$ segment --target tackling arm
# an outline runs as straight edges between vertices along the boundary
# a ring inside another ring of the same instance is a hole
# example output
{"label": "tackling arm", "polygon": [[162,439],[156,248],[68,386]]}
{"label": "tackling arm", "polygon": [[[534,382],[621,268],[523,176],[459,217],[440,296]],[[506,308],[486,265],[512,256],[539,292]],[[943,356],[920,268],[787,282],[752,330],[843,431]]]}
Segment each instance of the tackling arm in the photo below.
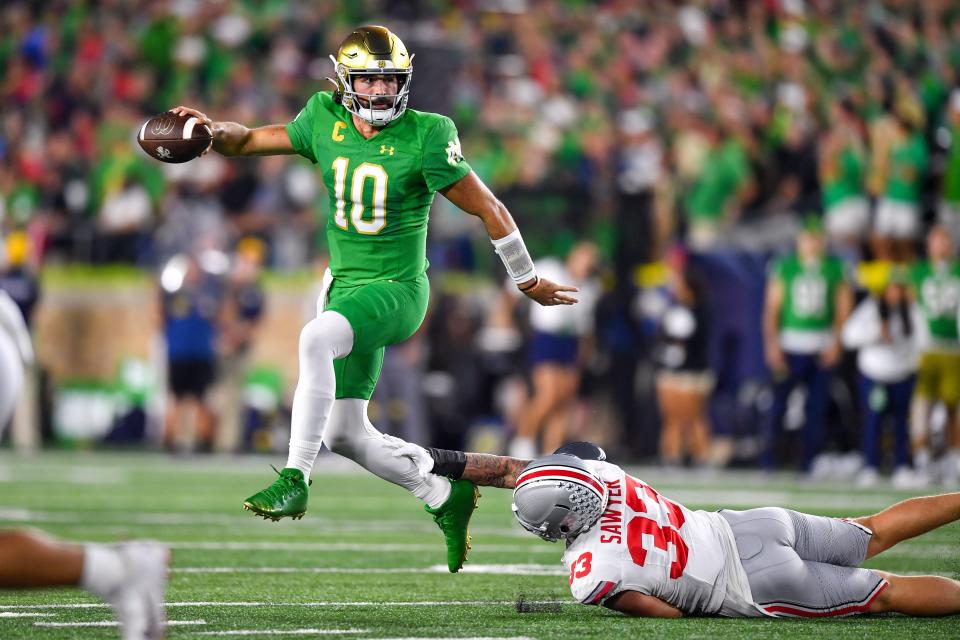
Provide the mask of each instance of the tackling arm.
{"label": "tackling arm", "polygon": [[516,483],[516,479],[519,474],[531,461],[509,457],[486,454],[466,453],[466,463],[461,478],[471,481],[480,486],[487,486],[513,489]]}
{"label": "tackling arm", "polygon": [[293,154],[295,151],[287,133],[285,125],[269,125],[252,129],[234,122],[214,122],[208,116],[194,109],[178,106],[170,111],[179,115],[190,115],[198,118],[201,123],[209,126],[213,136],[213,149],[224,156],[248,156]]}
{"label": "tackling arm", "polygon": [[[489,236],[496,246],[498,241],[517,232],[517,226],[508,210],[494,195],[473,171],[441,191],[445,197],[464,211],[481,219]],[[518,288],[526,295],[540,304],[545,306],[574,304],[578,300],[562,292],[577,292],[578,288],[567,285],[560,285],[534,275],[522,282],[517,282]]]}

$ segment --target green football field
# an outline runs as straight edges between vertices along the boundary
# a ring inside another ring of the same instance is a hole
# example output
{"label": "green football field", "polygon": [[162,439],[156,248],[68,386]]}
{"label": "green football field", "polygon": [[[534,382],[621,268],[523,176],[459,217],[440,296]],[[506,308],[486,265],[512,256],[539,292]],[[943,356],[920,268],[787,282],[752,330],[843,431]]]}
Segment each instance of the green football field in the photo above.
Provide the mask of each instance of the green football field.
{"label": "green football field", "polygon": [[[560,639],[657,637],[857,638],[960,637],[960,619],[921,620],[892,615],[825,620],[756,620],[686,619],[671,621],[628,619],[605,609],[573,604],[560,561],[561,547],[537,540],[513,523],[508,490],[485,489],[472,527],[474,543],[466,570],[454,576],[445,571],[442,535],[414,497],[331,456],[322,457],[315,472],[310,511],[302,521],[265,522],[242,511],[241,501],[272,479],[266,458],[169,458],[155,455],[54,453],[23,457],[7,452],[0,456],[0,521],[5,526],[32,526],[71,540],[113,541],[143,536],[163,541],[174,548],[174,562],[167,600],[170,638],[515,638]],[[690,508],[746,507],[776,505],[831,515],[857,515],[876,511],[907,495],[886,490],[860,491],[828,484],[797,484],[791,477],[725,473],[713,476],[664,475],[653,469],[633,469],[633,473]],[[110,638],[118,635],[106,607],[77,589],[3,592],[0,596],[0,635],[1,639]],[[956,577],[960,570],[960,525],[955,524],[904,544],[870,563],[895,572],[934,573]],[[518,613],[517,600],[533,604]]]}

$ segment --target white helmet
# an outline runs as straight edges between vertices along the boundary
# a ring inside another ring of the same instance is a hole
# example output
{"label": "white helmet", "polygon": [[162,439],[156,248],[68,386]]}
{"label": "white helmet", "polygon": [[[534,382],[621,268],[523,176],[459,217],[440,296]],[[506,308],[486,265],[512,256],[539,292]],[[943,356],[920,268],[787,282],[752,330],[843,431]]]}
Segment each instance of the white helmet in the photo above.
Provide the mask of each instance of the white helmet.
{"label": "white helmet", "polygon": [[512,509],[516,518],[525,529],[548,541],[573,538],[591,528],[600,518],[607,503],[607,489],[602,480],[594,474],[580,458],[564,454],[551,454],[532,461],[518,476],[514,492]]}

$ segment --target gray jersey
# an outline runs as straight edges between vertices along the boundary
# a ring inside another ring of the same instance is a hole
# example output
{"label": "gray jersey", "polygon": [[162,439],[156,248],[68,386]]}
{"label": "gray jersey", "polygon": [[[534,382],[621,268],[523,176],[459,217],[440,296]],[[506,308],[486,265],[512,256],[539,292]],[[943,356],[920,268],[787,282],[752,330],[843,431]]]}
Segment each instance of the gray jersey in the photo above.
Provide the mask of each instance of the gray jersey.
{"label": "gray jersey", "polygon": [[601,604],[618,592],[630,590],[654,596],[678,608],[686,614],[743,615],[762,615],[753,606],[748,581],[738,558],[732,532],[725,519],[716,513],[690,510],[662,496],[643,482],[626,474],[617,466],[601,461],[587,461],[591,468],[607,485],[609,499],[606,510],[594,527],[577,537],[564,553],[564,563],[570,573],[570,586],[574,597],[583,604]]}

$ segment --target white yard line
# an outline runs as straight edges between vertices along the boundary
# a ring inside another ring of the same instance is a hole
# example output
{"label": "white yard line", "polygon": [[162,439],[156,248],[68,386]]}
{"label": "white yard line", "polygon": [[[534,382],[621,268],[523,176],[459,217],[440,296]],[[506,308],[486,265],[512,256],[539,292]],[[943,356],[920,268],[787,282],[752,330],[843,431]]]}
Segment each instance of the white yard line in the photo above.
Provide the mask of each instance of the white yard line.
{"label": "white yard line", "polygon": [[[39,627],[62,628],[108,627],[119,627],[119,622],[115,620],[108,620],[104,621],[78,622],[35,622],[33,626]],[[202,626],[208,623],[204,620],[167,620],[167,626]]]}
{"label": "white yard line", "polygon": [[[315,608],[338,607],[380,607],[384,606],[403,607],[436,606],[514,606],[516,601],[510,600],[495,601],[491,600],[473,600],[471,601],[333,601],[301,602],[239,601],[180,601],[164,603],[167,608],[195,607],[199,608],[208,607],[304,607]],[[0,605],[0,610],[20,611],[24,610],[95,609],[108,608],[107,603],[65,603],[57,604]]]}
{"label": "white yard line", "polygon": [[7,618],[24,618],[53,617],[57,614],[32,612],[12,612],[4,611],[0,613],[0,619]]}
{"label": "white yard line", "polygon": [[[291,542],[182,542],[173,541],[164,543],[172,548],[177,549],[215,551],[232,551],[265,550],[334,552],[342,551],[383,552],[430,551],[438,549],[438,544],[404,543],[355,543]],[[478,545],[470,552],[526,553],[547,554],[556,556],[558,560],[562,552],[555,547],[536,543],[511,545],[498,544]],[[529,534],[524,535],[529,538]]]}
{"label": "white yard line", "polygon": [[[445,574],[449,572],[446,565],[434,565],[429,567],[393,568],[293,567],[182,567],[173,569],[173,573],[200,574],[356,574],[360,575],[403,574]],[[566,576],[569,572],[561,567],[535,564],[466,564],[460,573],[506,575],[543,576]]]}
{"label": "white yard line", "polygon": [[210,631],[196,632],[192,635],[213,636],[274,636],[323,635],[342,635],[367,633],[369,630],[361,629],[346,629],[342,630],[334,629],[327,629],[307,628],[305,629],[241,629],[218,631]]}

